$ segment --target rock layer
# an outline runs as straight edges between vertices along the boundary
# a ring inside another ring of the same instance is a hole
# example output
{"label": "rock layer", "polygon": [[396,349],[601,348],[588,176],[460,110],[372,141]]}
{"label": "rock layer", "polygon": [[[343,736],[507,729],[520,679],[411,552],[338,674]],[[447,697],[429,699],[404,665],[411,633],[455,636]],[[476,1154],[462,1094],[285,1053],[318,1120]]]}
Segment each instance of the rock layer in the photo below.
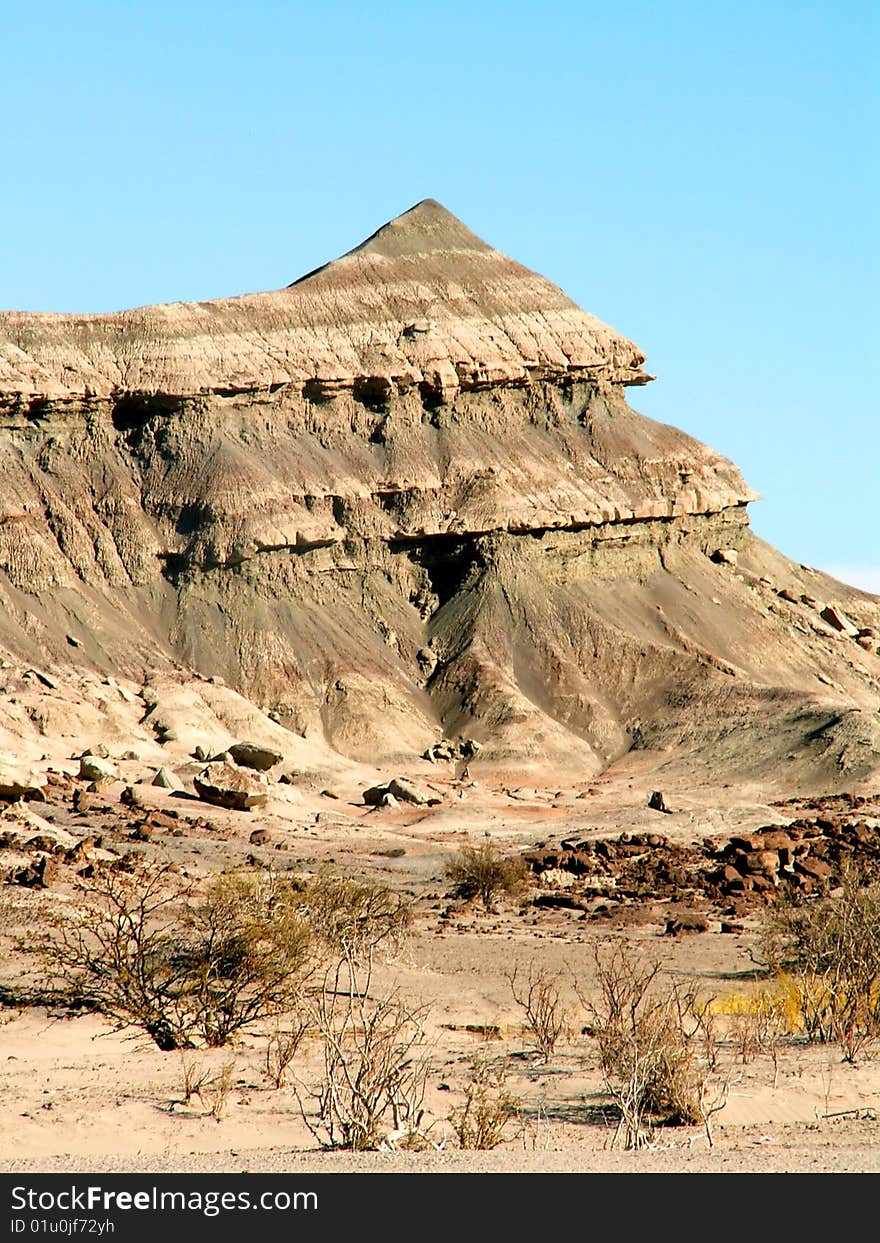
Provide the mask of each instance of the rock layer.
{"label": "rock layer", "polygon": [[[733,464],[681,432],[639,416],[625,403],[624,388],[648,381],[638,347],[571,303],[559,289],[489,247],[430,199],[390,223],[350,253],[281,291],[216,302],[154,307],[108,316],[0,314],[0,640],[19,661],[137,675],[178,665],[226,679],[294,731],[326,739],[337,750],[360,759],[420,754],[444,736],[478,739],[481,764],[566,764],[595,774],[632,747],[690,747],[730,765],[777,764],[781,748],[840,746],[858,772],[869,770],[880,666],[868,632],[880,622],[876,601],[790,563],[749,534],[747,506],[754,496]],[[831,607],[848,622],[844,630],[820,620]],[[739,759],[729,749],[735,727],[747,739]]]}

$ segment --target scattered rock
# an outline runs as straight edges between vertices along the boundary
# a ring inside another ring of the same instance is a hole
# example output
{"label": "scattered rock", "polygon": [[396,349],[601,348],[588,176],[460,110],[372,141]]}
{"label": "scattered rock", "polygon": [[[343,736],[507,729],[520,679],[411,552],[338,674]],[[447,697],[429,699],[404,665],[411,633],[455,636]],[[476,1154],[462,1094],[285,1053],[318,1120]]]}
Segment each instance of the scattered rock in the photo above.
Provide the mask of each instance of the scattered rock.
{"label": "scattered rock", "polygon": [[260,828],[255,830],[250,834],[249,843],[254,846],[264,846],[269,844],[270,840],[270,834],[265,828]]}
{"label": "scattered rock", "polygon": [[39,670],[31,668],[25,671],[23,677],[27,679],[35,679],[46,688],[54,690],[58,688],[58,683],[55,679]]}
{"label": "scattered rock", "polygon": [[431,799],[426,791],[416,783],[404,778],[395,778],[388,784],[387,792],[398,800],[419,805],[427,805]]}
{"label": "scattered rock", "polygon": [[163,812],[156,809],[152,809],[149,814],[146,822],[153,828],[161,828],[170,831],[174,830],[177,826],[178,816],[178,812]]}
{"label": "scattered rock", "polygon": [[688,914],[669,919],[666,924],[665,935],[677,936],[682,933],[695,933],[708,932],[710,924],[707,918],[698,914]]}
{"label": "scattered rock", "polygon": [[235,810],[248,810],[265,805],[268,800],[268,789],[265,781],[228,763],[221,762],[209,764],[194,779],[194,788],[199,797],[206,802],[222,807]]}
{"label": "scattered rock", "polygon": [[162,767],[156,771],[156,773],[152,780],[151,785],[155,787],[177,790],[181,789],[182,783],[175,773],[167,767]]}
{"label": "scattered rock", "polygon": [[648,808],[667,814],[672,814],[671,811],[665,803],[664,797],[661,791],[653,791],[649,798],[648,803]]}
{"label": "scattered rock", "polygon": [[17,777],[7,772],[0,772],[0,801],[11,802],[22,800],[27,801],[46,801],[47,797],[46,790],[48,783],[45,778],[41,779]]}
{"label": "scattered rock", "polygon": [[74,811],[81,814],[85,814],[92,808],[94,800],[92,795],[85,789],[81,787],[75,790],[72,799],[72,804]]}
{"label": "scattered rock", "polygon": [[444,738],[437,743],[431,745],[423,754],[423,758],[433,762],[468,760],[476,756],[482,748],[480,743],[472,739],[463,739],[456,741]]}
{"label": "scattered rock", "polygon": [[127,786],[120,795],[120,802],[124,805],[139,809],[149,809],[151,805],[147,802],[137,788],[132,786]]}
{"label": "scattered rock", "polygon": [[274,750],[249,742],[239,742],[229,748],[229,753],[237,765],[262,772],[266,772],[284,759],[283,754]]}
{"label": "scattered rock", "polygon": [[736,549],[730,548],[718,548],[713,551],[711,558],[714,563],[736,566],[738,562],[738,553]]}
{"label": "scattered rock", "polygon": [[6,883],[13,884],[29,888],[46,888],[52,883],[56,876],[57,868],[53,859],[44,854],[23,868],[14,869],[7,874]]}
{"label": "scattered rock", "polygon": [[852,638],[857,638],[859,634],[859,629],[836,604],[828,604],[821,612],[821,617],[835,630]]}
{"label": "scattered rock", "polygon": [[93,753],[84,753],[80,760],[79,776],[82,780],[97,782],[105,781],[110,782],[118,779],[118,771],[115,765],[107,759]]}

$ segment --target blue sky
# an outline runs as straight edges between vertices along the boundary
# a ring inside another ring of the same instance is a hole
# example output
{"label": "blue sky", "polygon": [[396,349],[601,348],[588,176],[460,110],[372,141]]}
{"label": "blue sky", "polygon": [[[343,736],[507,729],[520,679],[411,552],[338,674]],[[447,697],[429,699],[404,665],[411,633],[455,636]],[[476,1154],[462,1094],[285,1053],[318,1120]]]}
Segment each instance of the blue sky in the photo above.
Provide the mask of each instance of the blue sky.
{"label": "blue sky", "polygon": [[866,0],[615,3],[382,3],[168,0],[48,3],[1,0],[0,159],[1,307],[45,310],[109,310],[156,301],[205,298],[280,286],[351,246],[421,197],[436,197],[488,241],[560,284],[576,301],[640,343],[658,380],[630,397],[640,411],[681,427],[733,458],[764,499],[752,508],[754,529],[794,558],[880,587],[880,534],[875,367],[878,332],[878,74],[880,6]]}

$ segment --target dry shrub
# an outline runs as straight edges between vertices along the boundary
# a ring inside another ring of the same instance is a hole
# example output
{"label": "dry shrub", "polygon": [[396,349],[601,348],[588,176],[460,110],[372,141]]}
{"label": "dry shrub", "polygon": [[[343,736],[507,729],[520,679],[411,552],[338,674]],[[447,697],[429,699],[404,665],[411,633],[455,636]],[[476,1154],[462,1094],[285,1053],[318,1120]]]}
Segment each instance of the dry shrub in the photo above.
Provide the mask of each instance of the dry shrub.
{"label": "dry shrub", "polygon": [[210,1066],[193,1060],[181,1051],[181,1067],[183,1078],[183,1104],[189,1104],[194,1096],[198,1096],[203,1105],[207,1107],[207,1112],[219,1122],[225,1109],[230,1091],[232,1090],[235,1065],[232,1060],[225,1061],[216,1073],[212,1073]]}
{"label": "dry shrub", "polygon": [[480,897],[486,910],[490,909],[495,899],[503,895],[515,897],[521,894],[526,886],[528,871],[521,857],[504,858],[490,842],[474,847],[466,847],[449,861],[446,868],[446,876],[452,881],[456,896],[468,899]]}
{"label": "dry shrub", "polygon": [[208,1046],[225,1046],[234,1034],[256,1022],[288,1012],[300,998],[303,980],[311,965],[312,932],[302,916],[290,885],[271,873],[258,875],[219,877],[211,884],[203,901],[188,906],[184,942],[178,956],[192,978],[197,1031]]}
{"label": "dry shrub", "polygon": [[130,873],[106,868],[84,883],[85,897],[72,910],[52,917],[50,927],[37,945],[49,982],[60,985],[70,997],[103,1013],[118,1029],[134,1027],[145,1031],[163,1051],[192,1047],[197,1039],[212,1047],[224,1045],[241,1029],[292,1007],[309,964],[310,931],[291,903],[291,890],[271,874],[245,878],[219,877],[199,900],[190,885],[165,866],[145,865]]}
{"label": "dry shrub", "polygon": [[860,1056],[870,1056],[880,1036],[880,883],[851,868],[844,874],[842,886],[832,895],[819,899],[784,898],[768,911],[763,928],[763,950],[766,963],[782,975],[787,975],[794,990],[803,1027],[810,1040],[839,1044],[845,1060],[854,1063]]}
{"label": "dry shrub", "polygon": [[796,1030],[797,1018],[792,1013],[792,992],[780,986],[775,988],[764,988],[750,994],[730,993],[710,1002],[711,1014],[722,1021],[743,1065],[747,1064],[759,1055],[770,1055],[777,1064],[780,1044],[785,1036]]}
{"label": "dry shrub", "polygon": [[322,873],[298,885],[294,901],[295,908],[311,929],[316,942],[324,952],[338,959],[365,960],[381,943],[388,952],[399,951],[412,925],[411,903],[380,884]]}
{"label": "dry shrub", "polygon": [[319,985],[307,995],[304,1017],[320,1041],[323,1063],[319,1081],[308,1084],[297,1078],[295,1090],[305,1124],[324,1147],[361,1150],[423,1146],[429,1143],[423,1105],[429,1062],[424,1050],[427,1008],[404,1000],[394,989],[373,995],[373,964],[378,949],[399,950],[412,922],[409,904],[379,884],[320,875],[303,886],[299,894],[299,908],[314,929],[316,938],[331,958]]}
{"label": "dry shrub", "polygon": [[208,1082],[211,1076],[210,1067],[189,1057],[185,1052],[181,1051],[180,1055],[181,1063],[181,1071],[183,1079],[183,1090],[182,1103],[188,1105],[194,1096],[201,1096],[201,1090]]}
{"label": "dry shrub", "polygon": [[622,1136],[625,1148],[640,1148],[651,1141],[651,1122],[660,1121],[670,1124],[703,1124],[712,1143],[710,1120],[726,1099],[725,1091],[711,1092],[714,1059],[707,1055],[706,1029],[711,1023],[705,1006],[699,1004],[694,986],[660,978],[660,963],[649,962],[620,945],[604,955],[597,947],[595,958],[600,1000],[585,1003],[599,1047],[601,1066],[608,1090],[621,1115],[615,1142]]}
{"label": "dry shrub", "polygon": [[424,1043],[425,1007],[412,1006],[394,993],[376,997],[340,992],[326,986],[312,997],[311,1021],[322,1043],[323,1065],[320,1080],[312,1086],[297,1082],[297,1095],[305,1125],[324,1147],[363,1150],[416,1146],[418,1140],[427,1138],[423,1105],[429,1062],[419,1049]]}
{"label": "dry shrub", "polygon": [[234,1062],[230,1060],[223,1063],[219,1071],[209,1079],[202,1089],[200,1094],[208,1106],[208,1113],[219,1122],[226,1107],[229,1094],[232,1090],[235,1067]]}
{"label": "dry shrub", "polygon": [[303,1016],[295,1016],[291,1025],[286,1027],[277,1027],[269,1035],[267,1039],[264,1063],[266,1076],[277,1091],[283,1087],[291,1064],[308,1030],[308,1022]]}
{"label": "dry shrub", "polygon": [[504,1141],[507,1128],[519,1111],[521,1101],[507,1089],[505,1068],[502,1062],[479,1059],[473,1063],[470,1077],[464,1088],[464,1101],[460,1107],[451,1111],[448,1118],[461,1149],[488,1150],[496,1148]]}
{"label": "dry shrub", "polygon": [[547,1063],[553,1055],[558,1041],[566,1030],[568,1018],[559,990],[559,975],[531,962],[523,978],[519,964],[506,974],[514,1000],[523,1011],[532,1039],[534,1049],[540,1062]]}

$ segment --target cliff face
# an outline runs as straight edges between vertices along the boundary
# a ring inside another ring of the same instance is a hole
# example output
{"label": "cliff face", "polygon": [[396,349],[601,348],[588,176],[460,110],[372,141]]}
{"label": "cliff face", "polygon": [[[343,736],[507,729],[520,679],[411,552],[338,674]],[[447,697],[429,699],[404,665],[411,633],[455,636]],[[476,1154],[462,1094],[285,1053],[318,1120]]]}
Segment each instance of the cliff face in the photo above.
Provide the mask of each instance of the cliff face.
{"label": "cliff face", "polygon": [[[873,649],[813,629],[815,608],[799,599],[834,593],[868,626],[879,617],[876,602],[788,564],[749,535],[746,505],[754,496],[733,465],[683,433],[633,413],[623,391],[648,380],[638,348],[569,301],[558,288],[491,249],[436,203],[427,200],[380,230],[354,251],[281,291],[216,302],[155,307],[101,317],[0,313],[0,641],[17,658],[141,675],[145,669],[179,666],[223,676],[297,732],[325,737],[339,751],[366,759],[421,750],[444,732],[475,736],[494,763],[570,764],[594,774],[632,746],[720,745],[734,721],[761,734],[768,710],[814,729],[829,712],[813,702],[818,691],[857,711],[874,710],[880,664]],[[707,553],[738,548],[739,565],[713,563]]]}

